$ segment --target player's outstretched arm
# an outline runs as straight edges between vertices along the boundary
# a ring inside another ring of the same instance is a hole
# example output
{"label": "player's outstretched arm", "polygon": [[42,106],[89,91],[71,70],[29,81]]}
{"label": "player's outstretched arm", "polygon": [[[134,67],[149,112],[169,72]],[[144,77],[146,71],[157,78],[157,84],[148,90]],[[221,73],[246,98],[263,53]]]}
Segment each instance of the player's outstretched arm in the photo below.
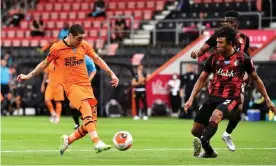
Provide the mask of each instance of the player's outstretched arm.
{"label": "player's outstretched arm", "polygon": [[194,99],[203,87],[209,75],[209,73],[208,73],[204,71],[203,71],[197,81],[196,84],[195,84],[190,97],[188,101],[185,103],[184,110],[187,111],[188,109],[192,104]]}
{"label": "player's outstretched arm", "polygon": [[270,99],[268,95],[265,87],[262,81],[256,72],[255,70],[253,73],[252,71],[251,78],[251,79],[254,83],[259,92],[261,93],[265,100],[267,107],[272,110],[272,111],[276,113],[276,109],[274,104],[273,103]]}
{"label": "player's outstretched arm", "polygon": [[204,44],[200,49],[196,51],[192,51],[191,53],[191,57],[194,59],[195,59],[202,56],[203,55],[208,51],[209,51],[210,47],[208,46],[210,45]]}
{"label": "player's outstretched arm", "polygon": [[17,80],[20,81],[28,80],[39,74],[43,71],[44,71],[45,67],[46,69],[50,63],[51,62],[46,61],[48,60],[46,58],[45,60],[41,62],[37,65],[35,69],[28,74],[26,75],[22,74],[18,75]]}
{"label": "player's outstretched arm", "polygon": [[103,59],[98,56],[94,57],[93,56],[94,64],[95,62],[98,66],[109,74],[111,78],[111,81],[110,81],[112,85],[112,86],[117,87],[118,83],[119,83],[119,79],[117,77],[114,73],[104,61]]}

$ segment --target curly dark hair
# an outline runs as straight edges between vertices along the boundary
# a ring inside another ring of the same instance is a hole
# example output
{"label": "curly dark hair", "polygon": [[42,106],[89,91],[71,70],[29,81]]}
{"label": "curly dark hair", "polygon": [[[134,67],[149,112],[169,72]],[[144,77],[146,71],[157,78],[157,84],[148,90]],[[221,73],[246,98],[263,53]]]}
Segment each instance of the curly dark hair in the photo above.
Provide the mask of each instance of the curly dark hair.
{"label": "curly dark hair", "polygon": [[230,11],[225,12],[225,17],[232,17],[235,18],[238,22],[240,20],[240,16],[238,12],[234,10],[230,10]]}
{"label": "curly dark hair", "polygon": [[236,42],[238,42],[236,38],[238,31],[235,29],[227,25],[225,25],[215,30],[215,33],[216,37],[225,37],[226,39],[226,41],[228,44],[231,43],[234,45],[238,43]]}

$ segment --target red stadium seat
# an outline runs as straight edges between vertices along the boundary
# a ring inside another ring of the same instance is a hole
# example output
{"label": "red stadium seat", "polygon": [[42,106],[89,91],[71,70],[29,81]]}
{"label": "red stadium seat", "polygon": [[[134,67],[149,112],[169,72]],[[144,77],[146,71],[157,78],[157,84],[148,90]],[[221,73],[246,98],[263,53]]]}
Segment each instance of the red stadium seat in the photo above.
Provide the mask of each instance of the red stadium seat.
{"label": "red stadium seat", "polygon": [[25,37],[24,32],[24,30],[17,30],[16,33],[16,37],[19,38],[24,38]]}
{"label": "red stadium seat", "polygon": [[5,47],[11,47],[12,45],[12,40],[14,39],[6,39],[2,40],[2,45]]}
{"label": "red stadium seat", "polygon": [[113,16],[113,14],[114,16],[113,11],[107,11],[106,14],[107,17]]}
{"label": "red stadium seat", "polygon": [[118,5],[118,9],[125,9],[126,7],[126,3],[124,2],[119,2]]}
{"label": "red stadium seat", "polygon": [[77,17],[77,12],[75,12],[71,11],[69,14],[69,19],[71,19],[75,20]]}
{"label": "red stadium seat", "polygon": [[159,11],[163,10],[164,8],[164,1],[157,1],[156,4],[156,10]]}
{"label": "red stadium seat", "polygon": [[152,18],[152,11],[150,10],[145,10],[144,12],[143,19],[146,20],[151,20]]}
{"label": "red stadium seat", "polygon": [[79,12],[80,8],[80,3],[75,3],[71,5],[73,6],[72,7],[73,11],[76,10],[78,10]]}
{"label": "red stadium seat", "polygon": [[102,37],[106,37],[107,35],[107,29],[101,29],[100,31],[100,35],[98,36]]}
{"label": "red stadium seat", "polygon": [[71,12],[68,10],[71,10],[71,4],[69,3],[64,3],[63,6],[63,10],[64,10]]}
{"label": "red stadium seat", "polygon": [[39,45],[42,46],[44,46],[48,44],[50,42],[46,39],[42,39],[42,41],[41,39]]}
{"label": "red stadium seat", "polygon": [[141,1],[139,2],[138,0],[137,4],[137,8],[144,8],[145,6],[145,2]]}
{"label": "red stadium seat", "polygon": [[46,32],[45,36],[48,37],[52,37],[52,30],[46,30]]}
{"label": "red stadium seat", "polygon": [[59,19],[59,13],[57,12],[51,12],[50,14],[50,18],[55,20],[58,19]]}
{"label": "red stadium seat", "polygon": [[62,9],[63,4],[61,3],[55,3],[54,8],[55,11],[61,11]]}
{"label": "red stadium seat", "polygon": [[142,17],[142,11],[140,10],[135,10],[134,13],[134,17]]}
{"label": "red stadium seat", "polygon": [[62,19],[67,19],[68,12],[61,12],[59,18]]}
{"label": "red stadium seat", "polygon": [[79,19],[83,19],[87,17],[85,16],[88,15],[84,12],[78,12],[78,17]]}
{"label": "red stadium seat", "polygon": [[30,40],[30,46],[33,47],[38,47],[39,45],[39,39],[38,38],[34,38]]}
{"label": "red stadium seat", "polygon": [[47,24],[47,28],[55,28],[55,21],[48,21]]}
{"label": "red stadium seat", "polygon": [[28,37],[26,38],[30,37],[31,30],[26,30],[25,33],[25,37]]}
{"label": "red stadium seat", "polygon": [[102,39],[97,39],[96,42],[96,46],[94,46],[98,49],[99,49],[103,48],[104,44],[104,40]]}
{"label": "red stadium seat", "polygon": [[30,40],[28,39],[22,39],[21,44],[22,47],[29,47],[30,43]]}
{"label": "red stadium seat", "polygon": [[54,8],[52,3],[46,3],[45,6],[46,4],[45,9],[48,11],[52,11]]}
{"label": "red stadium seat", "polygon": [[91,37],[98,37],[98,30],[96,29],[93,29],[89,30],[88,34],[90,38]]}
{"label": "red stadium seat", "polygon": [[56,28],[60,28],[59,29],[63,28],[64,22],[66,21],[62,20],[60,20],[56,22]]}
{"label": "red stadium seat", "polygon": [[20,22],[20,27],[24,29],[29,27],[29,22],[24,20]]}
{"label": "red stadium seat", "polygon": [[133,14],[132,10],[125,10],[124,13],[127,17],[129,15],[132,16]]}
{"label": "red stadium seat", "polygon": [[84,28],[89,28],[90,29],[92,27],[91,20],[86,20],[82,23],[84,23]]}
{"label": "red stadium seat", "polygon": [[93,27],[96,28],[101,28],[101,22],[99,21],[93,21]]}
{"label": "red stadium seat", "polygon": [[12,42],[12,46],[14,47],[18,47],[21,46],[21,40],[19,39],[14,39]]}
{"label": "red stadium seat", "polygon": [[111,2],[109,3],[108,4],[108,8],[112,10],[116,9],[116,3],[115,2]]}
{"label": "red stadium seat", "polygon": [[47,21],[50,17],[50,13],[48,12],[42,12],[42,19],[45,20],[46,19]]}
{"label": "red stadium seat", "polygon": [[95,41],[97,39],[93,38],[87,38],[87,42],[93,47],[94,47]]}
{"label": "red stadium seat", "polygon": [[197,3],[202,3],[202,0],[194,0],[193,2],[196,4]]}
{"label": "red stadium seat", "polygon": [[124,12],[120,10],[116,10],[118,11],[115,11],[115,16],[123,15]]}
{"label": "red stadium seat", "polygon": [[37,9],[39,11],[44,11],[44,8],[45,6],[42,2],[41,4],[37,4],[36,10]]}
{"label": "red stadium seat", "polygon": [[[81,10],[86,10],[90,9],[90,5],[91,7],[90,3],[81,3]],[[92,10],[91,9],[91,11],[92,11]]]}
{"label": "red stadium seat", "polygon": [[59,34],[60,30],[59,29],[56,29],[52,30],[52,37],[53,37],[57,38]]}
{"label": "red stadium seat", "polygon": [[128,5],[128,9],[134,9],[135,7],[135,2],[128,2],[127,5]]}
{"label": "red stadium seat", "polygon": [[7,31],[7,37],[10,38],[14,38],[15,36],[15,30],[11,29]]}
{"label": "red stadium seat", "polygon": [[147,8],[154,8],[155,6],[155,2],[153,1],[147,1],[146,4]]}

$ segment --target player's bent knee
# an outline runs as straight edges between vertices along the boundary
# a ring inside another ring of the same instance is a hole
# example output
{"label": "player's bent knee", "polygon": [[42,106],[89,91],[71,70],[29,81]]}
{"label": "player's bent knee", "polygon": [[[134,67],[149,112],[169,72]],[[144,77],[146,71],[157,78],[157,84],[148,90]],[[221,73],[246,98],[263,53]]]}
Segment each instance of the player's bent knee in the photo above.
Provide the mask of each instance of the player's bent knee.
{"label": "player's bent knee", "polygon": [[218,123],[222,120],[223,116],[223,113],[219,110],[215,110],[212,115],[210,119],[210,121],[212,121]]}
{"label": "player's bent knee", "polygon": [[197,123],[195,123],[194,122],[193,127],[191,130],[192,135],[196,137],[200,138],[205,128],[205,126],[201,124]]}

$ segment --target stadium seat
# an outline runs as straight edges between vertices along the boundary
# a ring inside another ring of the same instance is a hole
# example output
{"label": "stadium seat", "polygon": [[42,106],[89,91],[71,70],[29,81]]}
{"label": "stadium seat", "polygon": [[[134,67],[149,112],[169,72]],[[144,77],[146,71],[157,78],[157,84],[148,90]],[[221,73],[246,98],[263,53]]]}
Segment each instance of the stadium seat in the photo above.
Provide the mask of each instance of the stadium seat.
{"label": "stadium seat", "polygon": [[44,11],[44,4],[37,4],[37,10],[42,11]]}
{"label": "stadium seat", "polygon": [[87,38],[87,41],[93,48],[95,43],[95,38]]}
{"label": "stadium seat", "polygon": [[108,4],[108,8],[111,10],[115,10],[117,7],[115,2],[111,2],[109,3]]}
{"label": "stadium seat", "polygon": [[118,5],[118,9],[125,9],[126,7],[126,3],[124,2],[119,2]]}
{"label": "stadium seat", "polygon": [[141,9],[145,7],[145,2],[141,1],[139,2],[138,0],[136,7],[137,5],[137,8]]}
{"label": "stadium seat", "polygon": [[61,12],[59,18],[62,19],[67,19],[69,13],[67,12]]}
{"label": "stadium seat", "polygon": [[63,10],[71,12],[70,9],[71,11],[71,4],[69,3],[64,3],[63,6]]}
{"label": "stadium seat", "polygon": [[42,15],[42,19],[44,20],[48,20],[50,17],[50,13],[48,12],[43,12]]}
{"label": "stadium seat", "polygon": [[2,40],[2,43],[4,47],[11,47],[12,45],[12,40],[14,39],[7,39],[7,38],[4,40]]}
{"label": "stadium seat", "polygon": [[39,45],[39,39],[38,38],[34,38],[30,40],[30,46],[33,47],[38,47]]}
{"label": "stadium seat", "polygon": [[69,14],[69,19],[75,20],[77,17],[77,12],[74,12],[72,10]]}
{"label": "stadium seat", "polygon": [[93,21],[93,27],[96,28],[101,28],[101,22],[99,21]]}
{"label": "stadium seat", "polygon": [[146,4],[147,8],[154,8],[155,6],[155,2],[153,1],[147,1]]}
{"label": "stadium seat", "polygon": [[101,37],[107,37],[107,29],[101,29],[99,35]]}
{"label": "stadium seat", "polygon": [[146,20],[151,20],[152,18],[152,12],[153,11],[148,10],[144,11],[143,19]]}
{"label": "stadium seat", "polygon": [[80,3],[75,3],[71,5],[73,6],[72,7],[73,11],[79,11],[80,9]]}
{"label": "stadium seat", "polygon": [[61,3],[55,3],[54,8],[55,11],[61,11],[62,9],[63,4]]}
{"label": "stadium seat", "polygon": [[87,10],[91,9],[91,11],[93,10],[89,7],[91,6],[90,3],[84,3],[86,2],[82,3],[81,4],[81,10]]}
{"label": "stadium seat", "polygon": [[50,18],[55,20],[58,19],[59,19],[59,13],[57,12],[51,12],[50,14]]}
{"label": "stadium seat", "polygon": [[55,28],[55,21],[48,21],[46,25],[47,25],[47,28]]}
{"label": "stadium seat", "polygon": [[46,5],[45,8],[47,11],[52,11],[53,9],[54,8],[52,3],[46,3],[48,4],[44,4]]}
{"label": "stadium seat", "polygon": [[97,39],[96,42],[96,46],[94,46],[98,49],[102,49],[104,45],[104,40],[102,39]]}
{"label": "stadium seat", "polygon": [[84,12],[78,12],[78,19],[82,19],[86,18],[86,15],[88,15]]}
{"label": "stadium seat", "polygon": [[28,39],[23,39],[21,42],[21,46],[24,47],[29,47],[30,43],[29,41],[31,40]]}
{"label": "stadium seat", "polygon": [[10,38],[14,38],[15,36],[15,30],[13,29],[11,29],[7,31],[7,37]]}
{"label": "stadium seat", "polygon": [[60,20],[56,22],[56,28],[60,28],[59,29],[63,28],[64,22],[66,22],[66,20]]}
{"label": "stadium seat", "polygon": [[129,2],[127,3],[128,9],[134,9],[135,7],[135,2]]}
{"label": "stadium seat", "polygon": [[12,46],[14,47],[18,47],[21,46],[21,40],[19,39],[14,39],[12,42]]}
{"label": "stadium seat", "polygon": [[17,30],[16,33],[16,37],[19,38],[24,38],[25,37],[24,32],[24,30]]}
{"label": "stadium seat", "polygon": [[84,20],[83,24],[84,28],[86,28],[90,29],[92,27],[91,22],[91,20]]}
{"label": "stadium seat", "polygon": [[24,29],[29,27],[29,22],[24,20],[20,22],[20,27]]}
{"label": "stadium seat", "polygon": [[98,30],[96,29],[92,29],[88,31],[89,38],[90,37],[97,37],[98,35]]}

